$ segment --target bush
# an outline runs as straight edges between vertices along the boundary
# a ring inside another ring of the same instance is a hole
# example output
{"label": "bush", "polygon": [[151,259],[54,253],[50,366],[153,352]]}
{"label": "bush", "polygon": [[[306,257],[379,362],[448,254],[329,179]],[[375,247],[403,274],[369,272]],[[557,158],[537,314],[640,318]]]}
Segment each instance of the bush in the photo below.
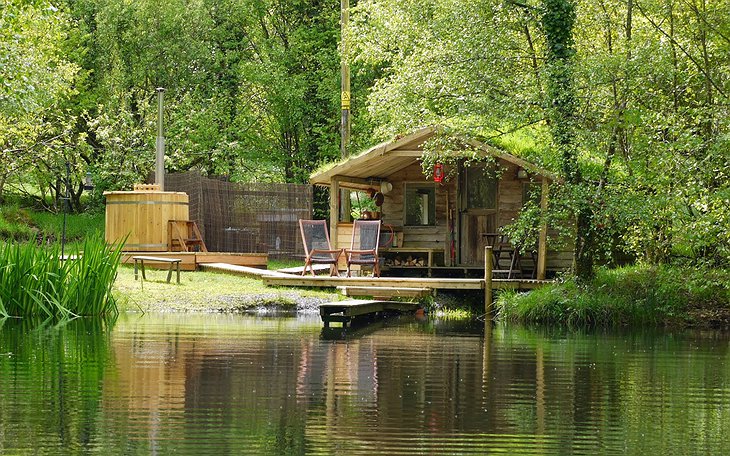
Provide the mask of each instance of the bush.
{"label": "bush", "polygon": [[708,309],[712,309],[713,318],[723,319],[730,315],[730,275],[729,271],[663,265],[659,266],[640,265],[611,269],[600,269],[592,282],[581,286],[571,279],[526,293],[505,292],[499,295],[496,306],[499,318],[515,321],[597,326],[632,324],[703,324],[714,323],[697,320],[708,315]]}

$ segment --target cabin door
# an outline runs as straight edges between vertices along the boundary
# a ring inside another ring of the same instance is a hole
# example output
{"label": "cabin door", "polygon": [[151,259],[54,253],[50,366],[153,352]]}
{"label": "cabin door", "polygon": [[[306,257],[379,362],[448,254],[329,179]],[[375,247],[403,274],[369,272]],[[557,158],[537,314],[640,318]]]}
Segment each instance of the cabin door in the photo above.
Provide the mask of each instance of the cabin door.
{"label": "cabin door", "polygon": [[485,233],[492,233],[496,231],[497,207],[497,196],[498,180],[491,164],[478,163],[460,169],[459,178],[459,260],[461,265],[468,266],[484,266],[484,249],[486,241]]}

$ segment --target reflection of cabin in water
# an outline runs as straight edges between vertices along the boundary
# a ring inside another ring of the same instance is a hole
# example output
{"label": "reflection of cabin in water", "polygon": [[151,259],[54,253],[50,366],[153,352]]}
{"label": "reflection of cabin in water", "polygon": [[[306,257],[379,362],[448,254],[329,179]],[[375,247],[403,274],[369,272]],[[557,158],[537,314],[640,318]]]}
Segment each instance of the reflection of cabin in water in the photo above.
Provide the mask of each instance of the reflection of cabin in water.
{"label": "reflection of cabin in water", "polygon": [[[366,191],[370,189],[383,190],[384,196],[380,215],[384,225],[383,238],[391,237],[390,230],[394,231],[396,242],[390,249],[383,249],[383,256],[387,257],[396,254],[430,257],[436,272],[440,268],[483,268],[485,246],[502,227],[511,223],[531,194],[541,194],[541,205],[546,207],[548,186],[555,178],[551,173],[507,152],[469,138],[458,137],[456,141],[477,154],[494,157],[494,163],[484,161],[467,167],[459,164],[454,178],[438,183],[423,175],[420,159],[424,152],[424,143],[440,131],[440,127],[428,127],[406,136],[380,144],[331,168],[313,174],[309,179],[313,184],[329,186],[333,195],[338,195],[341,188]],[[533,270],[537,278],[544,278],[572,266],[572,252],[549,249],[547,242],[547,227],[542,225],[533,256]],[[338,248],[349,247],[352,224],[342,216],[338,198],[331,198],[330,213],[336,215],[329,220],[331,237]],[[498,170],[488,169],[496,164]]]}

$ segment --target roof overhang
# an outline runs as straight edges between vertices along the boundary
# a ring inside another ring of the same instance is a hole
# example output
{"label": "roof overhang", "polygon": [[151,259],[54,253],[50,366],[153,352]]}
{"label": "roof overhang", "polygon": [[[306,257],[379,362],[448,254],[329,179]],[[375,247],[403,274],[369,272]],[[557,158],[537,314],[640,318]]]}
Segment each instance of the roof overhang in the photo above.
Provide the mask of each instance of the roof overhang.
{"label": "roof overhang", "polygon": [[[430,126],[411,133],[377,145],[357,155],[324,170],[313,173],[310,177],[310,184],[328,186],[336,180],[341,187],[354,188],[366,188],[378,185],[390,176],[419,161],[424,152],[423,143],[443,128],[439,126]],[[545,176],[553,180],[558,180],[555,176],[531,163],[497,148],[461,135],[453,135],[458,139],[476,150],[485,154],[517,165],[534,174]]]}

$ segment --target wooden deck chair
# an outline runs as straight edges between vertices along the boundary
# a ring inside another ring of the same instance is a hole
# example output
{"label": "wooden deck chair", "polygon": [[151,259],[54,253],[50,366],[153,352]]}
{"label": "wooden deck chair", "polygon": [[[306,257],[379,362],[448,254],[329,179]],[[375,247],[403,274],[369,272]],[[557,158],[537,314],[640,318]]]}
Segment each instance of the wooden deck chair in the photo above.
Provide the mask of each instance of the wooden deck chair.
{"label": "wooden deck chair", "polygon": [[330,264],[330,276],[338,276],[338,271],[337,264],[343,249],[332,249],[325,220],[304,220],[300,219],[299,223],[305,254],[305,265],[301,275],[305,275],[308,267],[313,275],[315,275],[313,264]]}
{"label": "wooden deck chair", "polygon": [[378,252],[381,223],[381,220],[356,220],[353,225],[353,229],[350,249],[345,249],[345,253],[347,262],[347,276],[350,277],[351,273],[351,265],[355,264],[362,265],[373,265],[373,276],[380,277],[380,272]]}

